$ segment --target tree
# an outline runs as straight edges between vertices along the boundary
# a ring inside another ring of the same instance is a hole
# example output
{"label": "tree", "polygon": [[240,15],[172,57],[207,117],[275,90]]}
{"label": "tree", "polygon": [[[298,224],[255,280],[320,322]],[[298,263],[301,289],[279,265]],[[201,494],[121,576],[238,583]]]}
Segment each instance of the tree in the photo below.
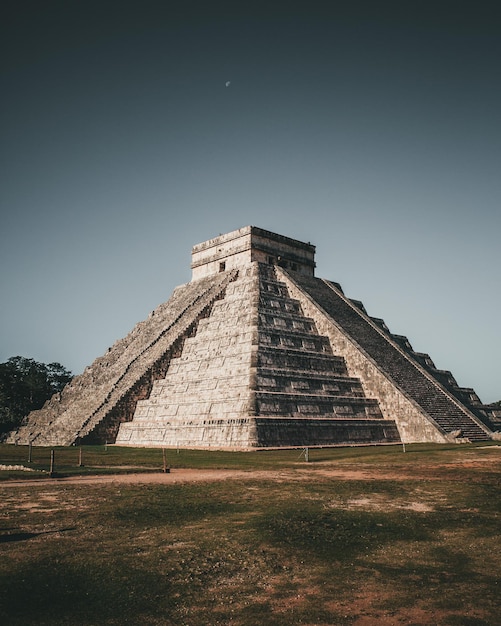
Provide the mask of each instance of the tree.
{"label": "tree", "polygon": [[55,393],[61,390],[72,378],[72,373],[58,363],[45,364],[20,356],[10,358],[5,362],[0,364],[0,436],[5,433],[18,427],[23,419],[30,411],[41,408],[45,402]]}

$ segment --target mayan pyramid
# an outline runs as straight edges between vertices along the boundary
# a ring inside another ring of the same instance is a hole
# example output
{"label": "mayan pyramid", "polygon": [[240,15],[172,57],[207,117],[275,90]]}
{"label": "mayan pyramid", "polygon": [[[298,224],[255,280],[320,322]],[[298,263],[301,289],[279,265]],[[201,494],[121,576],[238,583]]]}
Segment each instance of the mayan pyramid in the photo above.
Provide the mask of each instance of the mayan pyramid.
{"label": "mayan pyramid", "polygon": [[30,413],[23,427],[10,434],[8,441],[46,446],[109,442],[121,445],[237,449],[375,444],[405,442],[463,442],[490,439],[501,424],[501,414],[483,405],[473,390],[460,388],[450,372],[436,369],[429,355],[414,352],[407,338],[391,334],[382,320],[370,317],[360,302],[346,298],[339,284],[315,277],[315,246],[250,226],[193,246],[192,255],[192,281],[175,289],[170,299],[152,312],[146,321],[142,322],[37,411]]}

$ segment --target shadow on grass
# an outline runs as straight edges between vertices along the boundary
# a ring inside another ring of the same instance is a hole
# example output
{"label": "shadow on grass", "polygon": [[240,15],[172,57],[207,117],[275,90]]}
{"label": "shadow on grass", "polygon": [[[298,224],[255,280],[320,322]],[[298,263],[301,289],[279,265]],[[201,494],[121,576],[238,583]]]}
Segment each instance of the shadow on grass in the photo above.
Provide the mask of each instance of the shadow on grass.
{"label": "shadow on grass", "polygon": [[171,623],[172,611],[175,603],[169,579],[138,568],[132,568],[123,562],[98,562],[94,559],[82,567],[72,563],[50,562],[35,560],[29,565],[17,567],[15,573],[0,577],[0,623],[16,626],[72,625],[87,626],[98,624],[133,624],[160,623],[149,621],[161,616],[165,623]]}
{"label": "shadow on grass", "polygon": [[121,489],[124,496],[123,501],[118,504],[111,513],[116,523],[129,527],[149,527],[164,524],[168,524],[177,526],[202,519],[214,517],[223,517],[228,514],[244,508],[217,497],[215,491],[203,484],[194,484],[192,485],[170,485],[168,489],[160,489],[154,486],[140,489]]}
{"label": "shadow on grass", "polygon": [[43,535],[46,535],[58,533],[62,533],[74,530],[76,529],[73,527],[47,531],[33,532],[21,532],[13,533],[7,532],[6,534],[0,535],[0,543],[10,543],[24,541]]}
{"label": "shadow on grass", "polygon": [[[489,622],[472,616],[462,618],[460,614],[471,610],[473,598],[482,596],[482,608],[488,616],[495,614],[497,609],[498,591],[497,583],[491,572],[479,570],[481,555],[470,553],[459,538],[465,536],[472,540],[485,537],[490,529],[492,538],[499,536],[489,518],[483,518],[475,512],[451,515],[447,510],[429,513],[406,511],[313,510],[300,512],[295,508],[271,513],[267,513],[253,523],[264,542],[271,547],[281,549],[286,558],[315,561],[327,571],[331,581],[336,579],[340,588],[358,574],[382,581],[398,581],[398,587],[382,605],[389,611],[415,606],[424,596],[428,604],[451,614],[447,624],[487,626]],[[392,552],[397,541],[405,552]],[[415,546],[416,542],[422,544],[418,550]]]}
{"label": "shadow on grass", "polygon": [[[387,611],[397,610],[404,606],[415,606],[425,596],[427,603],[443,616],[441,623],[453,626],[489,626],[500,621],[492,621],[492,617],[499,613],[498,589],[495,578],[487,571],[478,571],[478,563],[476,558],[469,558],[464,552],[449,548],[430,548],[427,557],[427,562],[417,562],[411,558],[392,564],[372,563],[371,568],[381,579],[398,581],[398,590],[382,604]],[[486,616],[485,618],[467,614],[478,610]]]}
{"label": "shadow on grass", "polygon": [[462,615],[453,615],[445,618],[444,626],[492,626],[493,623],[480,618],[471,617]]}
{"label": "shadow on grass", "polygon": [[322,560],[342,562],[351,562],[360,555],[365,555],[387,543],[399,540],[408,541],[425,541],[431,539],[434,526],[431,518],[424,519],[422,515],[407,513],[395,513],[340,510],[330,511],[300,511],[294,509],[272,514],[264,515],[255,523],[262,538],[278,546],[286,546],[295,551],[303,551]]}

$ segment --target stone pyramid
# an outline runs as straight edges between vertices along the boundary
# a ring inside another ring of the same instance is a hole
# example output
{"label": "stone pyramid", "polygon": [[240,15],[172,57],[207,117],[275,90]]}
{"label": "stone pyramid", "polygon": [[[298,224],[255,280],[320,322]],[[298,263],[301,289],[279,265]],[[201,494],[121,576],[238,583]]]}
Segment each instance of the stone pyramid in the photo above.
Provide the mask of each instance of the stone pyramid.
{"label": "stone pyramid", "polygon": [[314,246],[254,227],[246,227],[194,246],[192,253],[192,282],[176,288],[170,299],[119,341],[41,409],[30,414],[25,425],[9,436],[9,441],[39,445],[69,445],[76,443],[115,442],[119,445],[243,449],[274,447],[299,447],[433,441],[437,442],[487,440],[501,424],[500,414],[482,404],[472,389],[459,388],[451,373],[436,369],[429,355],[415,353],[405,337],[392,335],[382,320],[369,317],[361,303],[346,298],[339,284],[314,277]]}

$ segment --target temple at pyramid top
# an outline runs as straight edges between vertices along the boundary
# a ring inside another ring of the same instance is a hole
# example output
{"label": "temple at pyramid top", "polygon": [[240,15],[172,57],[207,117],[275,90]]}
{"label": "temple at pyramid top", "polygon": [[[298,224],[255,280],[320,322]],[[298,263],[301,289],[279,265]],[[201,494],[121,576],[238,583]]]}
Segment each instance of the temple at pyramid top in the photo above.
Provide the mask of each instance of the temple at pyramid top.
{"label": "temple at pyramid top", "polygon": [[192,249],[192,281],[208,276],[241,267],[251,262],[259,262],[271,265],[276,265],[303,274],[313,276],[315,265],[315,246],[310,243],[306,243],[253,226],[245,227],[219,236],[196,245]]}

